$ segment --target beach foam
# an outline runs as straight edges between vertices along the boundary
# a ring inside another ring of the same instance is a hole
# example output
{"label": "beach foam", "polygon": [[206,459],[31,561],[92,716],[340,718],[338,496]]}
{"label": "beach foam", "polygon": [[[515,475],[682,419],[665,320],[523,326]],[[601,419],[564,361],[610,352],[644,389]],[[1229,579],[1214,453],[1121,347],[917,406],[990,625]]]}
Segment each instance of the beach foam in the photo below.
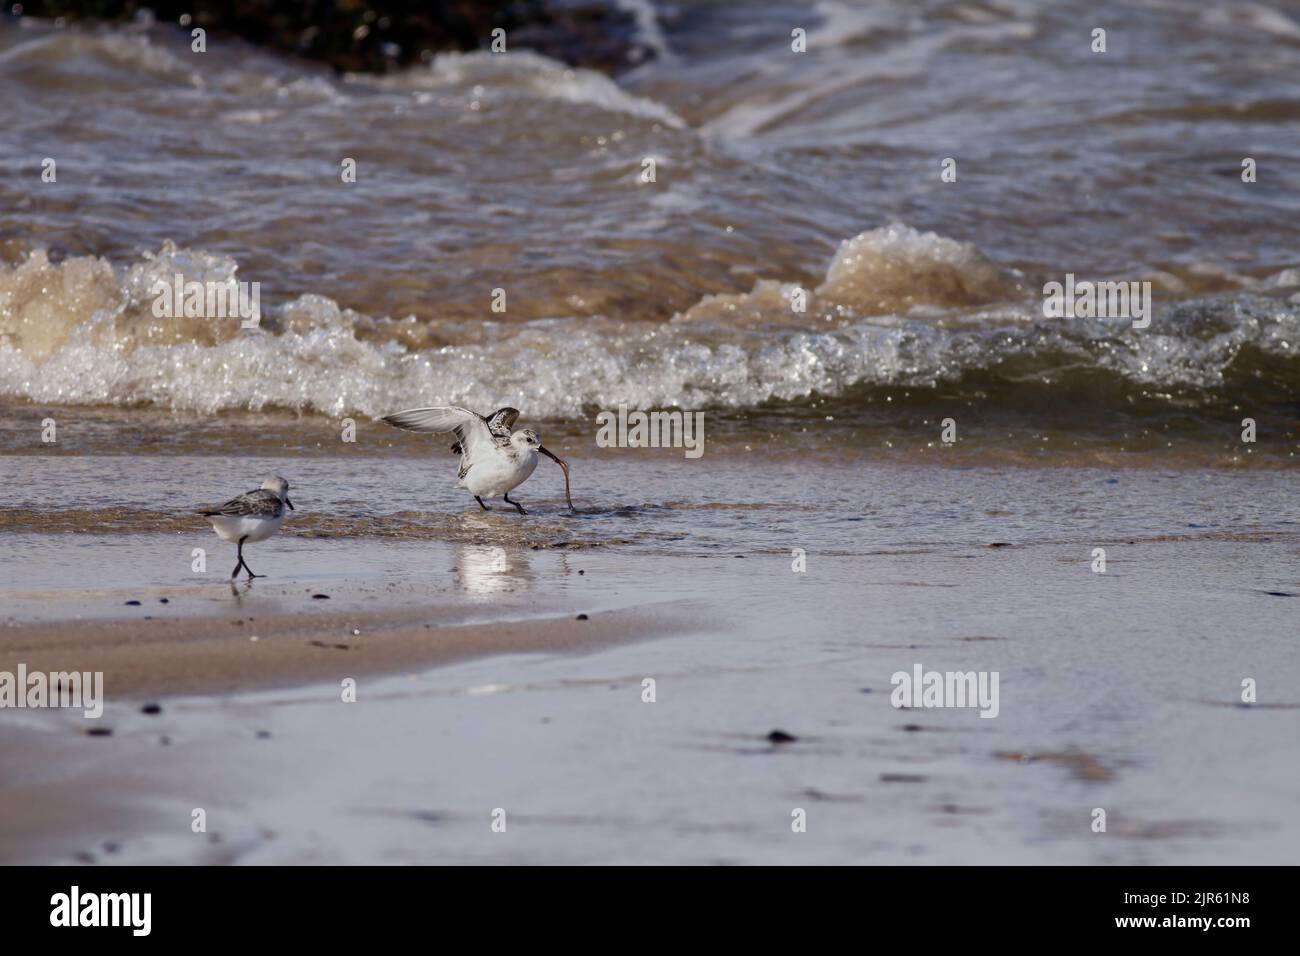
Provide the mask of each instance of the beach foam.
{"label": "beach foam", "polygon": [[790,311],[793,284],[764,279],[748,294],[708,297],[669,324],[573,317],[474,325],[366,316],[321,295],[305,294],[268,309],[259,329],[241,329],[238,319],[156,318],[152,311],[152,284],[170,276],[224,282],[240,276],[235,259],[169,244],[125,267],[92,257],[71,257],[55,265],[39,250],[15,266],[0,267],[0,397],[52,404],[148,405],[202,412],[279,408],[333,415],[382,415],[397,407],[444,402],[486,408],[513,402],[537,418],[573,417],[594,406],[749,409],[773,400],[787,402],[888,386],[932,387],[976,372],[1004,385],[1105,377],[1122,388],[1179,389],[1194,404],[1235,377],[1248,389],[1258,368],[1274,402],[1300,393],[1300,317],[1277,282],[1260,282],[1262,294],[1191,300],[1159,308],[1151,329],[1140,332],[1106,319],[1044,320],[1040,301],[970,245],[894,224],[844,241],[802,315]]}

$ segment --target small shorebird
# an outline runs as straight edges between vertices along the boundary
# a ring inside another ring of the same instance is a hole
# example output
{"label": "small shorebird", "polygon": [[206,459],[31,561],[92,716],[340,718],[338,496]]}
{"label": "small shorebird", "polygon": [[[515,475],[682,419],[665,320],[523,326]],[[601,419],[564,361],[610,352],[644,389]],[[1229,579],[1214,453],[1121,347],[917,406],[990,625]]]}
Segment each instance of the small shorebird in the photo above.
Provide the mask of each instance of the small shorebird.
{"label": "small shorebird", "polygon": [[485,417],[461,407],[442,406],[407,410],[383,417],[382,421],[399,428],[424,433],[454,432],[457,440],[450,450],[460,455],[459,486],[468,489],[484,510],[490,510],[482,498],[500,496],[522,514],[528,514],[519,503],[510,499],[507,494],[526,480],[537,467],[539,453],[553,459],[564,471],[568,506],[572,510],[567,463],[542,446],[540,437],[533,429],[510,430],[520,414],[515,408],[502,408]]}
{"label": "small shorebird", "polygon": [[288,483],[283,477],[273,476],[264,481],[259,489],[238,496],[213,509],[200,510],[199,514],[209,518],[218,536],[224,540],[237,542],[238,561],[231,576],[232,580],[237,576],[241,567],[247,571],[249,580],[260,576],[253,573],[243,558],[242,549],[245,542],[252,543],[266,540],[280,528],[285,516],[285,505],[292,511],[294,507],[288,497]]}

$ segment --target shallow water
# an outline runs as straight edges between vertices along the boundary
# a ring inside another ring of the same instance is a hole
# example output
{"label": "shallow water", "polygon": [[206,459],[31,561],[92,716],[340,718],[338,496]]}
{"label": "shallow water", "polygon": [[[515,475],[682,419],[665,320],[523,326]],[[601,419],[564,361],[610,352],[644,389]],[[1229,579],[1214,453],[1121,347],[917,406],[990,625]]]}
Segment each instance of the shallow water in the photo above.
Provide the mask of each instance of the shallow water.
{"label": "shallow water", "polygon": [[[1064,549],[1086,570],[1096,546],[1114,551],[1166,542],[1292,543],[1287,562],[1253,567],[1259,591],[1296,589],[1294,481],[1285,471],[1209,472],[1068,468],[992,468],[850,460],[738,452],[694,461],[612,452],[603,457],[571,457],[576,510],[564,506],[559,469],[541,470],[515,493],[530,513],[522,517],[497,501],[487,514],[455,482],[452,456],[243,457],[7,456],[8,502],[0,512],[0,529],[21,561],[0,585],[9,598],[62,589],[71,600],[82,587],[130,590],[132,584],[171,588],[213,587],[219,601],[234,552],[194,510],[245,490],[247,474],[285,473],[296,506],[278,536],[248,549],[249,563],[272,579],[255,585],[258,593],[283,586],[356,580],[366,585],[397,582],[393,601],[412,604],[432,598],[421,582],[449,581],[451,595],[474,594],[474,586],[456,587],[458,565],[480,566],[487,560],[526,567],[538,554],[582,556],[598,549],[684,561],[710,557],[790,563],[795,551],[854,560],[895,556],[900,581],[917,556],[999,549]],[[39,598],[22,616],[58,613]],[[196,572],[193,549],[203,549],[204,568]],[[117,603],[107,601],[99,611],[118,614]]]}
{"label": "shallow water", "polygon": [[[1254,454],[1291,460],[1300,439],[1300,331],[1294,141],[1300,20],[1257,3],[1190,8],[1162,1],[1092,5],[1084,18],[1072,3],[901,2],[865,4],[677,4],[646,21],[667,55],[615,80],[525,53],[440,56],[427,65],[382,78],[343,76],[224,40],[198,56],[173,26],[58,29],[29,19],[0,21],[0,77],[6,88],[0,158],[13,171],[0,188],[0,396],[47,405],[151,406],[192,412],[285,410],[370,417],[413,404],[517,405],[534,419],[570,419],[614,406],[707,408],[726,418],[849,422],[874,430],[904,414],[1021,428],[1007,451],[1031,460],[1041,452],[1032,431],[1054,425],[1116,452],[1144,430],[1218,450],[1248,415],[1268,434]],[[1123,319],[1044,319],[1042,284],[1065,275],[1154,282],[1152,327],[1135,331]],[[153,317],[153,281],[179,273],[188,278],[261,282],[263,322]],[[1105,55],[1088,50],[1092,23],[1111,24]],[[810,53],[790,53],[790,24],[808,28]],[[939,182],[939,161],[957,159],[958,182]],[[1259,163],[1257,183],[1240,181],[1242,155]],[[58,160],[57,183],[40,182],[40,160]],[[357,183],[339,179],[344,156],[358,160]],[[644,157],[657,158],[656,183],[639,182]],[[792,311],[794,287],[808,291],[807,312]],[[506,312],[490,310],[496,288],[506,290]]]}
{"label": "shallow water", "polygon": [[[1291,645],[1300,571],[1292,533],[1239,540],[1172,537],[1111,542],[1108,572],[1093,574],[1080,541],[1047,542],[997,550],[960,541],[840,556],[809,547],[807,571],[793,574],[789,554],[651,554],[600,548],[568,554],[509,549],[503,562],[459,544],[482,559],[470,575],[463,560],[443,566],[449,546],[288,540],[262,557],[273,577],[255,582],[244,615],[302,607],[312,580],[365,608],[363,583],[378,570],[398,591],[418,580],[430,598],[465,601],[464,617],[552,610],[600,612],[630,602],[672,608],[673,634],[583,653],[496,656],[422,673],[361,679],[356,706],[340,705],[337,686],[164,699],[162,716],[140,715],[138,703],[110,693],[103,721],[112,737],[89,738],[79,715],[9,711],[0,734],[6,744],[39,750],[44,760],[15,763],[27,796],[95,792],[95,810],[37,832],[9,835],[9,860],[135,862],[901,863],[1292,864],[1300,853],[1294,740],[1300,660]],[[919,664],[929,669],[998,671],[1001,680],[998,719],[982,719],[974,709],[895,709],[890,702],[891,676]],[[190,807],[208,810],[208,840],[189,832]],[[160,539],[144,539],[142,564],[158,574]],[[1259,703],[1237,706],[1243,677],[1259,681]],[[1292,597],[1265,594],[1259,568],[1287,584]],[[510,814],[505,836],[489,829],[495,807]],[[793,808],[807,811],[807,834],[791,833]],[[1089,826],[1099,806],[1109,814],[1105,835]],[[642,702],[644,679],[656,680],[656,703]],[[345,559],[353,563],[346,580],[327,573]],[[781,745],[765,739],[776,728],[797,738]]]}
{"label": "shallow water", "polygon": [[[436,862],[1293,864],[1300,854],[1294,745],[1300,658],[1293,648],[1300,570],[1292,475],[1284,470],[960,466],[797,452],[772,456],[732,448],[696,461],[631,451],[572,455],[577,515],[563,508],[559,470],[541,471],[519,491],[531,514],[484,513],[453,484],[452,457],[404,448],[387,454],[109,455],[99,452],[4,456],[14,506],[0,510],[8,573],[0,579],[1,624],[11,635],[33,620],[214,617],[248,621],[229,638],[236,654],[263,618],[333,612],[428,609],[431,648],[461,623],[637,609],[673,615],[668,635],[579,654],[509,654],[392,677],[362,677],[357,708],[340,706],[337,686],[164,698],[161,718],[139,714],[139,701],[109,690],[102,739],[66,713],[6,712],[0,745],[44,758],[14,761],[23,795],[50,803],[56,824],[0,833],[0,855],[12,862]],[[262,578],[230,589],[231,548],[181,509],[243,488],[246,473],[289,471],[297,509],[278,536],[247,551]],[[924,668],[1000,673],[998,719],[964,709],[898,711],[888,701],[894,672]],[[384,640],[368,629],[325,636],[318,653],[344,655],[340,642]],[[499,806],[510,814],[510,839],[496,840],[486,821]],[[206,807],[212,837],[192,840],[188,812]],[[59,812],[76,793],[95,793],[94,812]],[[1244,677],[1259,681],[1258,704],[1237,705]],[[792,809],[808,812],[808,834],[790,834]],[[1109,813],[1107,835],[1089,829],[1096,807]],[[658,683],[653,707],[639,698],[645,677]],[[776,728],[798,739],[778,746],[765,739]],[[194,548],[206,550],[207,570],[194,572]],[[1097,547],[1106,549],[1106,573],[1094,572]]]}

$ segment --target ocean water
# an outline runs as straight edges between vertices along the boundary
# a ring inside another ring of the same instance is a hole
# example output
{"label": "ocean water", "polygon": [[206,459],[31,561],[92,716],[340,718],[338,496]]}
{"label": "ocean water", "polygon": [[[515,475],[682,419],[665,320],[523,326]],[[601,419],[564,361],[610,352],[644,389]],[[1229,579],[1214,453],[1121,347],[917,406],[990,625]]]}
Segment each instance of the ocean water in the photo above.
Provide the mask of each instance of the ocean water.
{"label": "ocean water", "polygon": [[[970,461],[1104,465],[1140,457],[1154,466],[1291,466],[1300,445],[1300,225],[1295,144],[1300,15],[1252,1],[1222,4],[903,1],[885,2],[642,4],[643,30],[662,55],[615,80],[522,51],[449,55],[388,77],[349,76],[218,38],[200,55],[174,24],[60,27],[30,18],[0,17],[0,385],[6,452],[29,453],[34,418],[96,423],[100,450],[120,449],[125,432],[166,430],[174,420],[229,423],[223,454],[241,446],[241,421],[274,421],[289,446],[342,417],[371,418],[413,404],[457,403],[485,411],[508,404],[589,444],[594,412],[622,405],[706,410],[714,434],[743,445],[810,432],[886,454],[933,447],[943,418],[954,418]],[[1080,279],[1151,282],[1150,327],[1122,318],[1046,318],[1042,287],[1071,273]],[[259,282],[262,322],[154,315],[154,282],[173,278]],[[807,29],[808,53],[791,52],[792,28]],[[1106,53],[1089,49],[1095,26],[1108,28]],[[1258,443],[1239,440],[1246,417],[1258,422]],[[1256,162],[1256,182],[1241,181],[1243,157]],[[940,181],[945,158],[956,160],[956,182]],[[56,161],[56,181],[41,182],[43,159]],[[356,160],[356,182],[342,182],[343,160]]]}

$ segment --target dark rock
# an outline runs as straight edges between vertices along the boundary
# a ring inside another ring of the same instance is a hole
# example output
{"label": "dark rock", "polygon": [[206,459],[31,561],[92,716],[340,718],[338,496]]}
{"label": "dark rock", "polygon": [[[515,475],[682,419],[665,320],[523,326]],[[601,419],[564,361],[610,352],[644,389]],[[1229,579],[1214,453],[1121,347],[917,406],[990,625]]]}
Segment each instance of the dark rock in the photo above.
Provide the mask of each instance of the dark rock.
{"label": "dark rock", "polygon": [[336,0],[329,3],[290,4],[271,0],[25,0],[23,13],[28,16],[134,21],[138,10],[148,6],[160,23],[178,24],[182,15],[188,18],[181,29],[204,28],[210,45],[223,35],[235,35],[255,45],[330,64],[336,71],[382,73],[417,64],[434,52],[489,49],[494,28],[505,29],[507,50],[530,49],[569,64],[616,72],[633,67],[653,56],[653,50],[637,38],[636,15],[613,0]]}
{"label": "dark rock", "polygon": [[771,743],[775,744],[790,743],[797,741],[797,737],[778,729],[774,729],[768,734],[766,739]]}

